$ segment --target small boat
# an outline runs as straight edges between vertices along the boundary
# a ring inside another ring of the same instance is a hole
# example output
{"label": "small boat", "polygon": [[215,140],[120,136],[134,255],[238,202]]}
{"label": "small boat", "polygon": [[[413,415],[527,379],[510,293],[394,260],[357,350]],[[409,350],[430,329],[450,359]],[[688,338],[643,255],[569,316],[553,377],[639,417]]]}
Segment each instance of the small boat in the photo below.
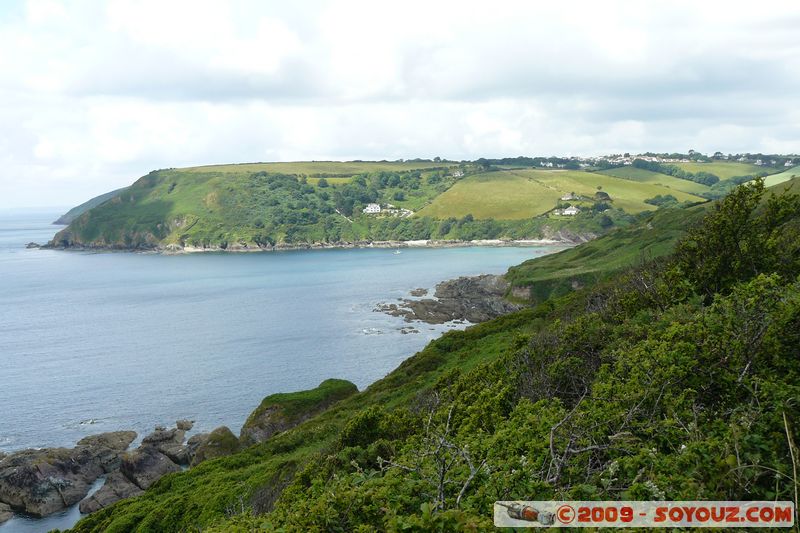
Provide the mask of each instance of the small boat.
{"label": "small boat", "polygon": [[393,253],[394,255],[398,255],[402,253],[399,249],[396,249]]}

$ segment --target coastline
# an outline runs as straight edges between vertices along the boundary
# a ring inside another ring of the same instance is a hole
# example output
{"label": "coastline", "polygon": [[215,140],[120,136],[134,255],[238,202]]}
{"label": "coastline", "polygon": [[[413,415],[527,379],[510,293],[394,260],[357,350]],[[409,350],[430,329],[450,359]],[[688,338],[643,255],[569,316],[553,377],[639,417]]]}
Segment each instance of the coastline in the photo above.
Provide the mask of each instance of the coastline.
{"label": "coastline", "polygon": [[468,247],[533,247],[553,245],[571,246],[593,239],[596,235],[580,235],[570,239],[526,239],[510,240],[498,239],[476,240],[419,240],[397,241],[365,241],[326,243],[279,244],[271,246],[261,246],[244,243],[233,243],[224,247],[216,245],[201,247],[173,244],[163,246],[141,247],[129,247],[110,245],[83,245],[57,246],[49,243],[37,247],[43,249],[74,251],[155,253],[167,255],[175,255],[197,253],[246,253],[306,250],[360,249],[377,248],[381,249],[402,248],[445,248]]}

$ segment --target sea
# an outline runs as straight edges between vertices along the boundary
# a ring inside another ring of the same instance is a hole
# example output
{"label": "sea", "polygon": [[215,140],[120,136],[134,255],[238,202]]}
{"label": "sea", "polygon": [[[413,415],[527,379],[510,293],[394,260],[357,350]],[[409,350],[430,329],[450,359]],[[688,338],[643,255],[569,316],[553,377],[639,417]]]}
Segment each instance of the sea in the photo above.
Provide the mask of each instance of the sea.
{"label": "sea", "polygon": [[[118,252],[89,252],[25,249],[28,242],[46,243],[60,227],[51,224],[65,209],[0,210],[0,452],[43,447],[71,447],[84,436],[109,431],[134,429],[142,438],[157,425],[173,425],[177,419],[196,420],[194,432],[204,432],[225,424],[237,434],[248,415],[266,395],[311,388],[330,377],[348,379],[363,390],[447,330],[465,328],[465,324],[413,324],[418,333],[402,333],[408,322],[373,310],[377,305],[408,297],[414,288],[434,289],[438,282],[460,276],[504,272],[514,264],[560,250],[565,246],[428,248],[380,249],[345,249],[250,253],[205,253],[176,255]],[[80,517],[77,506],[43,519],[19,516],[0,526],[0,533],[35,532],[71,527]]]}

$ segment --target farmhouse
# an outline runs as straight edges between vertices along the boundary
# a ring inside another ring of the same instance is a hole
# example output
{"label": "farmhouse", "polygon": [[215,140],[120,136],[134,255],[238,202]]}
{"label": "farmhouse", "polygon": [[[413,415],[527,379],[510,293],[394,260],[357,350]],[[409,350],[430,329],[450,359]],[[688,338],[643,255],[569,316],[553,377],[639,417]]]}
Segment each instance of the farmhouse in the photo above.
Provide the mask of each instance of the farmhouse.
{"label": "farmhouse", "polygon": [[461,170],[456,170],[452,171],[452,176],[458,178],[462,177],[464,176],[464,172]]}
{"label": "farmhouse", "polygon": [[554,214],[559,215],[573,216],[579,213],[581,211],[578,207],[570,205],[569,207],[562,209],[555,209],[553,212]]}
{"label": "farmhouse", "polygon": [[363,213],[368,214],[376,214],[381,212],[381,208],[379,204],[375,203],[370,203],[363,209]]}
{"label": "farmhouse", "polygon": [[560,199],[562,201],[568,201],[578,199],[578,198],[575,194],[571,192],[562,196]]}

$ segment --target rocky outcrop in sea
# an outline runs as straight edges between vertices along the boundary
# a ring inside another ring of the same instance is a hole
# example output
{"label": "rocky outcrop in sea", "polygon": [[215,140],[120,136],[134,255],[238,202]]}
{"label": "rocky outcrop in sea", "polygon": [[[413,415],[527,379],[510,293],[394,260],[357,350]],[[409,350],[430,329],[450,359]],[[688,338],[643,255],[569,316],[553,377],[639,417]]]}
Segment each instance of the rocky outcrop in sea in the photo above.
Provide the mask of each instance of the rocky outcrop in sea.
{"label": "rocky outcrop in sea", "polygon": [[[179,471],[192,462],[199,447],[205,442],[207,435],[196,435],[184,444],[185,433],[192,428],[192,421],[181,420],[172,428],[158,427],[143,439],[138,449],[127,451],[137,435],[134,431],[118,431],[85,437],[73,448],[52,448],[24,450],[0,457],[0,522],[10,519],[15,511],[41,517],[63,510],[79,502],[81,513],[94,512],[124,498],[137,496],[166,474]],[[103,486],[90,497],[86,497],[91,487],[101,476],[106,476]]]}
{"label": "rocky outcrop in sea", "polygon": [[63,448],[29,449],[10,454],[0,460],[0,503],[5,504],[0,510],[0,514],[8,519],[8,510],[23,511],[35,516],[45,516],[64,509],[77,503],[85,497],[94,482],[103,475],[116,471],[120,466],[122,454],[136,437],[136,433],[131,431],[121,431],[91,436],[83,439],[72,449]]}
{"label": "rocky outcrop in sea", "polygon": [[408,322],[416,320],[432,324],[440,324],[452,321],[467,321],[473,323],[483,322],[521,309],[521,306],[507,301],[505,295],[509,288],[509,284],[502,275],[483,275],[472,277],[463,277],[443,282],[437,285],[433,298],[415,299],[403,299],[398,303],[381,303],[374,310],[405,318]]}

